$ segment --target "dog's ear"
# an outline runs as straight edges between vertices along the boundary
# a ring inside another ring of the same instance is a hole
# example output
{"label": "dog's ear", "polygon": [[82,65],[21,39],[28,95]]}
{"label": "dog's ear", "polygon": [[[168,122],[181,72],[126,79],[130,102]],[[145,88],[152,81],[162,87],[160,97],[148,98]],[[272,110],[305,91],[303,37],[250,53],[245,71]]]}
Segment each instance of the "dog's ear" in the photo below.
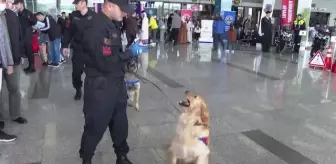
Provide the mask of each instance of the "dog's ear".
{"label": "dog's ear", "polygon": [[201,104],[201,112],[200,110],[201,114],[201,119],[204,125],[205,124],[209,126],[209,114],[206,103],[203,101]]}

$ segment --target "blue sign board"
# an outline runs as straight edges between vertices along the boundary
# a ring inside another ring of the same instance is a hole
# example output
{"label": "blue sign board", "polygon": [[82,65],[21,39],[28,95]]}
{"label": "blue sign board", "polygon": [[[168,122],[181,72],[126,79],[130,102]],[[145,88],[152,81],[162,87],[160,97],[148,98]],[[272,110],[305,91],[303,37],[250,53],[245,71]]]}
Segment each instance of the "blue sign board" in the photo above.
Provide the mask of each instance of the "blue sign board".
{"label": "blue sign board", "polygon": [[227,32],[229,31],[230,25],[234,23],[236,19],[236,12],[234,11],[222,11],[221,14],[222,17],[225,22],[225,32],[224,39],[227,40]]}

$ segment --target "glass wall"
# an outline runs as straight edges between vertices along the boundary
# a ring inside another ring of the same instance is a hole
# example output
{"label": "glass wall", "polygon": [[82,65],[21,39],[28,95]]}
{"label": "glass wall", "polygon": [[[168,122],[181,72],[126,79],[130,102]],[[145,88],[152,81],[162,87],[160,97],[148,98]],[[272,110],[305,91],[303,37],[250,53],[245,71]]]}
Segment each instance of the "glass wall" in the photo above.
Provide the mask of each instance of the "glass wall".
{"label": "glass wall", "polygon": [[[33,12],[34,13],[39,12],[43,12],[50,15],[55,16],[61,13],[62,12],[71,13],[74,9],[74,5],[72,4],[73,0],[26,0],[25,3],[26,8]],[[59,6],[59,10],[57,10],[57,6]],[[56,4],[59,3],[58,5]]]}
{"label": "glass wall", "polygon": [[73,0],[60,0],[60,12],[66,12],[68,14],[72,12],[72,10],[73,12],[75,8],[73,4],[72,5]]}
{"label": "glass wall", "polygon": [[33,12],[43,12],[51,15],[54,16],[58,14],[57,9],[57,1],[55,0],[37,0],[36,3],[37,1],[36,5],[37,4],[35,8],[34,7],[35,11]]}

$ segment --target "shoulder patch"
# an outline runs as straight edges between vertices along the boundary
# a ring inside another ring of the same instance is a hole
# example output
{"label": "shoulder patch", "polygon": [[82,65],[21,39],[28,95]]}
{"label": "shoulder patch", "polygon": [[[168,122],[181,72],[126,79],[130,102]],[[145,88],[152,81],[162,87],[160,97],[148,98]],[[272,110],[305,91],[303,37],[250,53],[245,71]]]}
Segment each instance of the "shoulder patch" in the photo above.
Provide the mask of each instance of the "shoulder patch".
{"label": "shoulder patch", "polygon": [[112,38],[117,39],[118,37],[118,35],[114,33],[113,35],[112,33]]}
{"label": "shoulder patch", "polygon": [[107,45],[112,45],[112,43],[111,39],[105,38],[104,39],[104,44]]}
{"label": "shoulder patch", "polygon": [[76,16],[74,16],[73,19],[76,20],[80,20],[80,18]]}

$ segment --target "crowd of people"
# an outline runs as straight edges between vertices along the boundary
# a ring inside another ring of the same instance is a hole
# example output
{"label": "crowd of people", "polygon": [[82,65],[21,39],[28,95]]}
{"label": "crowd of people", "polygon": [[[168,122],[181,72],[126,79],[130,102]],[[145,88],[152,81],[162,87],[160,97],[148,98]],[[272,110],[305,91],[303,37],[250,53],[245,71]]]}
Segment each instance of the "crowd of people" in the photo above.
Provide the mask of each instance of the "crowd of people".
{"label": "crowd of people", "polygon": [[[127,142],[128,130],[128,124],[126,110],[128,98],[124,79],[125,73],[125,64],[140,53],[139,48],[150,39],[155,43],[158,26],[155,17],[150,16],[149,21],[145,12],[142,13],[141,31],[138,29],[134,7],[123,0],[107,0],[103,3],[102,10],[98,13],[88,9],[88,0],[76,0],[72,3],[76,6],[76,10],[67,17],[65,12],[57,18],[42,12],[33,13],[24,7],[24,0],[0,0],[0,59],[1,73],[0,77],[4,79],[9,93],[9,111],[11,120],[20,124],[24,124],[28,122],[21,114],[21,96],[19,88],[20,67],[22,58],[28,58],[28,67],[23,70],[28,74],[35,72],[35,54],[40,54],[44,66],[57,67],[65,61],[64,57],[69,55],[69,46],[72,50],[72,84],[76,91],[74,100],[82,100],[82,76],[84,70],[86,75],[85,80],[84,92],[85,92],[83,109],[85,122],[79,154],[85,164],[90,164],[97,146],[107,128],[109,128],[117,157],[117,164],[129,164],[133,163],[126,157],[129,150]],[[0,142],[13,142],[18,136],[8,134],[3,131],[5,124],[4,108],[0,107]],[[124,30],[129,42],[127,48],[123,50],[121,40]],[[135,37],[140,33],[140,41],[134,42]]]}

